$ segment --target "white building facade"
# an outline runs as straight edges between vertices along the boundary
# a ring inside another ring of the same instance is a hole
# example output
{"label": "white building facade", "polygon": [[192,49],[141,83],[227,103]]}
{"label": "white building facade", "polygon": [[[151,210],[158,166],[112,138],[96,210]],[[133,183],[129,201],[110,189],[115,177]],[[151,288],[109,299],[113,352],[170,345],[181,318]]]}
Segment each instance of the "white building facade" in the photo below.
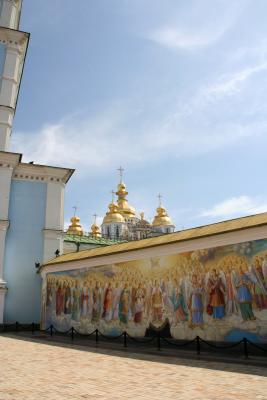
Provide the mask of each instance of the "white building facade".
{"label": "white building facade", "polygon": [[0,323],[19,321],[23,323],[39,322],[40,316],[40,281],[35,269],[35,263],[41,263],[54,257],[56,249],[63,252],[64,209],[64,192],[65,186],[74,171],[71,169],[32,164],[22,162],[22,154],[8,152],[9,148],[13,122],[29,39],[29,34],[18,30],[21,10],[21,0],[0,0],[0,145]]}

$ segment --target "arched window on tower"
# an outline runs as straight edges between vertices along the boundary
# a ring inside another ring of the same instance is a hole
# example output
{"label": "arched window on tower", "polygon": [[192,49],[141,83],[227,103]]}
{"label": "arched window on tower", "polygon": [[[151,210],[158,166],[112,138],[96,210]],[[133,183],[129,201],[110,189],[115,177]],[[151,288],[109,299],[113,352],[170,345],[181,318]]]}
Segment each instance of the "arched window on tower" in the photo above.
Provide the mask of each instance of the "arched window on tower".
{"label": "arched window on tower", "polygon": [[110,228],[111,227],[107,226],[107,230],[106,231],[108,239],[109,237],[110,239]]}

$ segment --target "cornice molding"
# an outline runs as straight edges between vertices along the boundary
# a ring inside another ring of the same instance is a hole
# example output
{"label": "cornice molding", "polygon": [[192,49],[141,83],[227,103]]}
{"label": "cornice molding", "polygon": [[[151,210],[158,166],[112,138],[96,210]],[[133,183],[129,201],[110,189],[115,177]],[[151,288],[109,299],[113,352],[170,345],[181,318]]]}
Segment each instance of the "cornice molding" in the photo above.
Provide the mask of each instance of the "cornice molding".
{"label": "cornice molding", "polygon": [[0,230],[5,231],[9,228],[9,220],[0,220]]}
{"label": "cornice molding", "polygon": [[47,183],[66,184],[70,178],[74,171],[73,169],[53,167],[49,166],[35,164],[21,163],[14,169],[13,179],[17,180],[38,181]]}
{"label": "cornice molding", "polygon": [[22,156],[22,154],[18,153],[5,152],[1,151],[0,152],[0,168],[9,168],[13,169],[20,163]]}
{"label": "cornice molding", "polygon": [[7,51],[10,51],[9,50],[25,54],[25,52],[29,39],[30,34],[26,32],[19,31],[7,28],[1,27],[0,28],[0,43],[6,45],[7,47]]}

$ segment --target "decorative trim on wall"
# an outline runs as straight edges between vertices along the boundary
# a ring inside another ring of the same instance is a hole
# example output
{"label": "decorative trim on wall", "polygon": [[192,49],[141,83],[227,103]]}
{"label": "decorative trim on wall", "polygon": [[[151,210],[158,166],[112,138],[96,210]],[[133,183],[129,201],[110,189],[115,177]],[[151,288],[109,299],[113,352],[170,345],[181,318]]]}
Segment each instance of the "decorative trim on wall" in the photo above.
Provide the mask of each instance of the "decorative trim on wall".
{"label": "decorative trim on wall", "polygon": [[191,251],[205,249],[250,241],[267,238],[267,224],[266,226],[246,229],[229,233],[224,233],[203,238],[193,239],[178,243],[160,245],[156,247],[136,250],[134,251],[96,257],[96,258],[80,260],[68,262],[65,263],[45,266],[41,269],[42,276],[48,273],[73,270],[113,264],[153,257],[157,257]]}
{"label": "decorative trim on wall", "polygon": [[15,170],[12,179],[17,180],[38,181],[42,182],[46,182],[46,183],[50,182],[65,185],[75,170],[69,169],[53,167],[43,165],[33,164],[20,163]]}

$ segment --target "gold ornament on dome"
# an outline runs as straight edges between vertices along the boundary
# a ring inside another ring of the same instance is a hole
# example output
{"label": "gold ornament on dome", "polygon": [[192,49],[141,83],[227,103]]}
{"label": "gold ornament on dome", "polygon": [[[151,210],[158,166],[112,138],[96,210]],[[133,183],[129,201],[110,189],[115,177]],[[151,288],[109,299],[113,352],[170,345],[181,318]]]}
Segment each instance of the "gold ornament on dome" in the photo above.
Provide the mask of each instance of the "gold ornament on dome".
{"label": "gold ornament on dome", "polygon": [[162,206],[162,197],[159,193],[158,199],[159,197],[159,206],[156,211],[157,211],[157,215],[155,216],[153,221],[152,224],[154,227],[161,226],[166,226],[173,225],[173,224],[170,218],[167,213],[166,209]]}
{"label": "gold ornament on dome", "polygon": [[133,207],[129,205],[127,200],[126,197],[128,194],[125,183],[121,182],[118,185],[118,189],[116,193],[117,197],[118,195],[118,201],[117,199],[118,205],[118,212],[122,214],[125,218],[129,218],[137,216],[136,215],[136,211]]}
{"label": "gold ornament on dome", "polygon": [[118,206],[113,202],[109,204],[109,210],[103,220],[103,224],[116,223],[124,223],[125,221],[125,220],[122,215],[118,212]]}
{"label": "gold ornament on dome", "polygon": [[68,229],[67,232],[67,234],[74,235],[82,236],[84,232],[83,231],[82,227],[79,222],[80,222],[80,218],[77,216],[73,216],[71,219],[71,224]]}

